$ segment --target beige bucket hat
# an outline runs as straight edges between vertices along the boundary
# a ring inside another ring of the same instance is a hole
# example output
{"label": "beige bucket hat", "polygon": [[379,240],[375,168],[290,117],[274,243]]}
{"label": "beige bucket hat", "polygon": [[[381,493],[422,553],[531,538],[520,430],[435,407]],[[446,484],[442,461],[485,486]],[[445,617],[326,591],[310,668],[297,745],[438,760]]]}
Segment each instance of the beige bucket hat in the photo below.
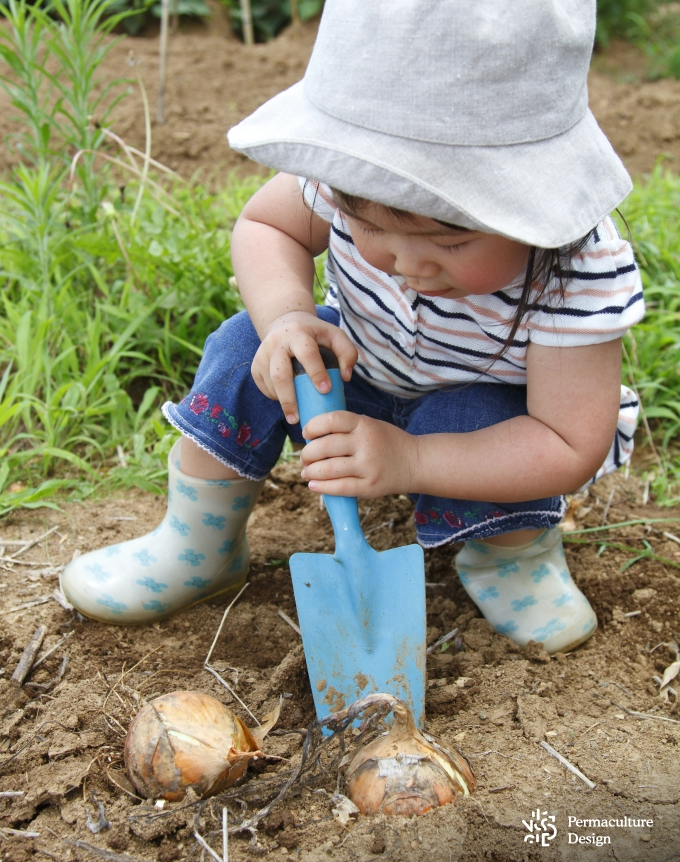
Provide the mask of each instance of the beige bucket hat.
{"label": "beige bucket hat", "polygon": [[632,187],[628,174],[588,108],[587,77],[595,30],[596,0],[327,0],[315,45],[304,79],[266,103],[228,133],[231,147],[263,165],[318,181],[380,203],[468,227],[500,234],[538,247],[557,248],[581,238],[624,199]]}

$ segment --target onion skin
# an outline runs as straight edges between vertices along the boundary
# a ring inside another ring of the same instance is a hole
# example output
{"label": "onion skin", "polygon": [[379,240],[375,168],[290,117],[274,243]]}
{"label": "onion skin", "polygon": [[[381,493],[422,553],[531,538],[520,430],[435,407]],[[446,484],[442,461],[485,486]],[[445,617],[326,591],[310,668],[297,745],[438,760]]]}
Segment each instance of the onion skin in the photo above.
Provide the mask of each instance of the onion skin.
{"label": "onion skin", "polygon": [[390,705],[395,720],[390,730],[359,750],[349,765],[346,776],[346,793],[364,815],[373,815],[379,812],[388,815],[410,816],[423,814],[432,809],[455,801],[458,795],[467,796],[474,791],[476,782],[469,764],[458,752],[444,748],[433,738],[420,732],[416,727],[409,709],[405,703],[389,695],[371,695],[375,703],[381,698]]}
{"label": "onion skin", "polygon": [[244,774],[250,759],[262,754],[258,743],[249,729],[224,705],[213,697],[198,692],[180,691],[161,696],[145,705],[131,723],[125,742],[124,757],[130,780],[143,797],[179,801],[190,787],[201,797],[212,795],[228,787]]}

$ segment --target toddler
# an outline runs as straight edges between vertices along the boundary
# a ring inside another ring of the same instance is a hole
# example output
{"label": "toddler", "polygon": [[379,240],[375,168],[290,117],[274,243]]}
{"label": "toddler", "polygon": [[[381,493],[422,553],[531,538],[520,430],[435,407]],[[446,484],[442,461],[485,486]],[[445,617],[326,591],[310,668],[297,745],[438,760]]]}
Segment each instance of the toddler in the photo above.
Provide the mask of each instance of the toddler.
{"label": "toddler", "polygon": [[[310,441],[301,454],[303,478],[313,492],[366,498],[405,493],[414,501],[418,541],[426,548],[463,541],[454,563],[465,589],[492,626],[520,645],[539,640],[549,652],[570,650],[591,636],[597,624],[595,613],[568,573],[558,526],[564,512],[564,496],[630,458],[638,405],[632,392],[621,385],[621,337],[643,314],[641,285],[633,254],[608,215],[630,191],[630,179],[587,107],[586,79],[594,35],[596,0],[478,0],[473,4],[449,0],[328,0],[305,79],[267,103],[229,132],[231,147],[280,172],[249,200],[233,231],[233,266],[246,309],[209,336],[193,388],[183,402],[163,406],[166,417],[183,435],[170,453],[168,511],[161,525],[147,536],[81,556],[66,568],[61,582],[66,596],[83,614],[104,621],[130,624],[156,620],[197,602],[241,587],[249,569],[245,525],[286,438]],[[331,388],[318,346],[336,353],[345,385],[347,410],[316,417],[300,429],[290,359],[297,356],[321,393]],[[328,248],[326,306],[314,307],[314,258]]]}

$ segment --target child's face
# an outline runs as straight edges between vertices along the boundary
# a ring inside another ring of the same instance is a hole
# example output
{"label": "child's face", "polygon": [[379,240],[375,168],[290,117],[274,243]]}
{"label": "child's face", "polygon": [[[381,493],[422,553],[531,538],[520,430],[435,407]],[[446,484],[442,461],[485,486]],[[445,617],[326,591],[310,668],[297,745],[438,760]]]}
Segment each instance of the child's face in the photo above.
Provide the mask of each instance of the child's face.
{"label": "child's face", "polygon": [[430,218],[415,215],[405,220],[398,218],[378,204],[369,204],[354,214],[344,213],[357,251],[369,264],[386,273],[404,277],[407,287],[423,295],[456,299],[470,295],[490,294],[506,286],[524,270],[528,259],[529,246],[494,234],[445,226]]}

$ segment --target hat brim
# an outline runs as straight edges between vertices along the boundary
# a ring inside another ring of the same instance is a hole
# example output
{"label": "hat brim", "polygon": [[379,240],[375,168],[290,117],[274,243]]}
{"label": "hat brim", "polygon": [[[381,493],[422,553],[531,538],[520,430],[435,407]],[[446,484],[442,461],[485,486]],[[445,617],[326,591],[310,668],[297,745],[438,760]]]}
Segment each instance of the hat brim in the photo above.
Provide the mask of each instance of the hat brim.
{"label": "hat brim", "polygon": [[318,181],[369,200],[474,229],[487,231],[542,248],[558,248],[582,238],[623,200],[632,188],[631,178],[590,111],[568,131],[543,141],[505,146],[453,146],[420,142],[369,130],[325,114],[306,97],[303,80],[274,97],[227,133],[231,147],[263,165]]}

